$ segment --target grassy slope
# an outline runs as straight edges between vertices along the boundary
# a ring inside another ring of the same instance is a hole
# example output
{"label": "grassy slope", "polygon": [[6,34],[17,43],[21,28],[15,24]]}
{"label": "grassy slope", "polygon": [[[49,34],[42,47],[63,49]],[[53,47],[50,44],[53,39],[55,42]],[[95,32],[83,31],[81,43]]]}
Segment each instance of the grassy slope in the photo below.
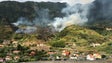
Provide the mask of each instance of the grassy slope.
{"label": "grassy slope", "polygon": [[[55,42],[62,42],[66,43],[66,45],[65,47],[71,48],[75,48],[79,50],[85,51],[92,50],[102,51],[106,51],[110,53],[111,53],[110,50],[111,48],[110,48],[112,40],[111,39],[110,37],[109,41],[107,36],[104,36],[95,31],[84,27],[76,26],[70,26],[66,28],[62,31],[58,33],[56,33],[55,37],[53,37],[49,40],[46,42],[43,40],[37,39],[38,35],[39,34],[29,34],[31,35],[25,34],[15,34],[13,33],[12,35],[12,31],[10,27],[8,27],[0,26],[0,39],[6,39],[13,38],[23,43],[24,44],[32,43],[32,45],[34,41],[34,44],[37,44],[42,42],[43,43],[47,45],[48,45],[50,41],[50,43]],[[103,44],[99,47],[91,47],[90,44],[92,43],[98,43]],[[71,46],[68,44],[67,43],[71,43],[77,45],[75,46]],[[107,50],[108,48],[109,50]],[[110,36],[111,38],[111,35]]]}
{"label": "grassy slope", "polygon": [[12,30],[10,26],[0,25],[0,39],[10,39],[12,34]]}
{"label": "grassy slope", "polygon": [[[102,44],[106,42],[108,40],[105,40],[105,36],[102,35],[95,31],[84,27],[76,26],[70,26],[64,29],[64,30],[59,33],[57,33],[55,37],[50,41],[53,42],[62,42],[69,43],[67,42],[72,43],[77,45],[75,46],[73,46],[75,48],[81,51],[95,50],[98,51],[98,48],[97,50],[98,47],[91,47],[90,44],[94,43],[98,43]],[[68,46],[70,47],[68,48],[72,48],[72,46]]]}

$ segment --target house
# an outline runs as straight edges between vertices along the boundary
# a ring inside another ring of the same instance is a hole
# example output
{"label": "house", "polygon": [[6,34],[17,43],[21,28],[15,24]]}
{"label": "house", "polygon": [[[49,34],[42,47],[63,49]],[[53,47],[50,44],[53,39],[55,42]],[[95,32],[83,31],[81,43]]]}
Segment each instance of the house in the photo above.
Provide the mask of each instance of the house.
{"label": "house", "polygon": [[102,58],[101,54],[97,53],[94,53],[93,55],[95,59],[101,59]]}
{"label": "house", "polygon": [[91,44],[90,45],[90,46],[95,47],[102,45],[99,43],[93,43]]}
{"label": "house", "polygon": [[106,27],[107,32],[108,31],[111,31],[112,29],[112,27]]}
{"label": "house", "polygon": [[11,56],[7,56],[6,55],[5,60],[8,61],[12,60],[12,57]]}
{"label": "house", "polygon": [[18,50],[14,50],[13,53],[16,54],[20,53],[20,51]]}
{"label": "house", "polygon": [[3,43],[3,45],[8,45],[12,42],[9,40],[4,40]]}
{"label": "house", "polygon": [[94,58],[93,54],[88,54],[86,57],[87,60],[95,60],[95,56]]}
{"label": "house", "polygon": [[4,61],[4,59],[2,58],[0,58],[0,63],[3,63]]}
{"label": "house", "polygon": [[37,49],[38,50],[42,50],[49,51],[50,50],[50,46],[47,45],[43,43],[37,43],[32,45],[36,45],[34,46],[33,46],[29,49],[33,50]]}
{"label": "house", "polygon": [[69,56],[70,55],[70,51],[66,50],[63,50],[62,53],[63,56]]}
{"label": "house", "polygon": [[0,44],[0,48],[4,47],[4,45],[2,44]]}

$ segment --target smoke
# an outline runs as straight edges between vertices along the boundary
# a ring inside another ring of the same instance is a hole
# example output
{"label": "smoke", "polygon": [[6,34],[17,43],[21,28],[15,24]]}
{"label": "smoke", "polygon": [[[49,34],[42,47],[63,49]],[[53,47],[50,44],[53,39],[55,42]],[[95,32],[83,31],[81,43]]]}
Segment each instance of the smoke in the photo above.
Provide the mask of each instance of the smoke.
{"label": "smoke", "polygon": [[101,3],[101,7],[103,8],[99,9],[101,12],[101,14],[100,14],[103,18],[108,19],[112,19],[112,0],[100,0],[96,1]]}
{"label": "smoke", "polygon": [[69,5],[72,6],[78,3],[81,4],[88,4],[93,2],[95,0],[62,0],[59,2],[65,2]]}
{"label": "smoke", "polygon": [[32,25],[34,24],[30,21],[27,21],[29,20],[23,17],[20,17],[16,23],[12,23],[16,26],[25,25],[27,26]]}
{"label": "smoke", "polygon": [[66,27],[71,25],[75,25],[73,24],[78,25],[84,25],[87,21],[88,23],[88,18],[87,17],[91,6],[93,1],[95,0],[77,0],[79,1],[75,0],[70,0],[70,2],[67,0],[65,1],[68,1],[68,5],[67,3],[68,6],[62,10],[62,13],[65,13],[67,15],[65,17],[61,18],[58,17],[54,19],[54,22],[50,24],[55,28],[55,30],[60,32],[61,31]]}
{"label": "smoke", "polygon": [[17,30],[16,29],[16,33],[34,33],[37,29],[37,27],[33,26],[23,26]]}
{"label": "smoke", "polygon": [[48,25],[48,23],[52,22],[51,21],[49,15],[49,9],[43,9],[37,10],[39,9],[35,7],[36,14],[38,15],[33,21],[34,25],[39,26],[40,26],[44,27]]}
{"label": "smoke", "polygon": [[17,22],[13,23],[11,24],[13,24],[19,28],[20,29],[16,30],[16,33],[32,33],[38,30],[38,27],[45,27],[49,25],[47,24],[51,22],[51,20],[49,18],[49,10],[47,9],[40,9],[39,11],[39,9],[35,7],[36,15],[35,19],[33,21],[29,21],[29,20],[23,17],[20,17]]}
{"label": "smoke", "polygon": [[103,27],[112,27],[112,0],[96,0],[93,2],[93,6],[92,6],[88,15],[88,21],[87,25],[92,26],[94,25],[98,27],[98,26]]}
{"label": "smoke", "polygon": [[23,18],[23,17],[19,19],[16,23],[12,23],[15,25],[19,27],[19,29],[15,32],[20,33],[20,32],[27,33],[36,31],[38,26],[44,27],[49,26],[53,26],[51,27],[53,31],[54,28],[55,31],[59,31],[59,32],[61,31],[68,26],[76,24],[74,25],[84,25],[87,21],[88,23],[88,18],[87,18],[91,5],[92,7],[92,2],[95,0],[62,0],[59,2],[67,2],[67,7],[63,9],[62,8],[62,13],[66,14],[65,17],[62,18],[58,17],[54,18],[54,20],[52,23],[51,20],[49,18],[49,9],[38,9],[38,8],[34,6],[35,12],[36,10],[37,17],[32,21],[28,21],[27,19]]}

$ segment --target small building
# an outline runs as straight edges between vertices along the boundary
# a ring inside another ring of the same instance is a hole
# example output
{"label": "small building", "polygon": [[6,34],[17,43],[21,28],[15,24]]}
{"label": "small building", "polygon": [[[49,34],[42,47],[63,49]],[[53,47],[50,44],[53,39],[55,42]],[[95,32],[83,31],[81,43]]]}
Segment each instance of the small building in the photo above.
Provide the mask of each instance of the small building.
{"label": "small building", "polygon": [[0,48],[4,47],[4,45],[2,44],[0,44]]}
{"label": "small building", "polygon": [[4,59],[2,58],[0,58],[0,63],[3,63],[4,61]]}
{"label": "small building", "polygon": [[66,50],[63,50],[62,53],[63,56],[69,56],[70,55],[70,51]]}
{"label": "small building", "polygon": [[95,60],[95,56],[94,58],[93,54],[88,54],[86,57],[87,60]]}
{"label": "small building", "polygon": [[8,45],[12,42],[9,40],[4,40],[3,43],[3,45]]}
{"label": "small building", "polygon": [[96,60],[99,59],[103,58],[102,57],[101,54],[97,53],[94,53],[93,55]]}
{"label": "small building", "polygon": [[12,60],[12,57],[11,56],[7,56],[6,55],[5,60],[8,61]]}
{"label": "small building", "polygon": [[18,50],[14,50],[13,53],[16,54],[20,53],[20,51]]}
{"label": "small building", "polygon": [[99,43],[93,43],[91,44],[90,45],[90,46],[95,47],[102,45]]}
{"label": "small building", "polygon": [[111,31],[112,29],[112,27],[106,27],[107,32],[108,31]]}

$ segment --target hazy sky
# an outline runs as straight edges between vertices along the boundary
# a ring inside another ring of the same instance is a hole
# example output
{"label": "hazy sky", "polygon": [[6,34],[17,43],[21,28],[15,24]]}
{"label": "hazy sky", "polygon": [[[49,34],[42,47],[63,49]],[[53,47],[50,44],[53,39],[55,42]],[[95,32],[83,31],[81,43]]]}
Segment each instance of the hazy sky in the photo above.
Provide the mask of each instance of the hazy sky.
{"label": "hazy sky", "polygon": [[[9,0],[12,1],[18,1],[22,2],[29,1],[35,1],[39,2],[43,1],[48,2],[46,1],[58,2],[62,0]],[[0,0],[1,1],[9,1],[7,0]]]}

